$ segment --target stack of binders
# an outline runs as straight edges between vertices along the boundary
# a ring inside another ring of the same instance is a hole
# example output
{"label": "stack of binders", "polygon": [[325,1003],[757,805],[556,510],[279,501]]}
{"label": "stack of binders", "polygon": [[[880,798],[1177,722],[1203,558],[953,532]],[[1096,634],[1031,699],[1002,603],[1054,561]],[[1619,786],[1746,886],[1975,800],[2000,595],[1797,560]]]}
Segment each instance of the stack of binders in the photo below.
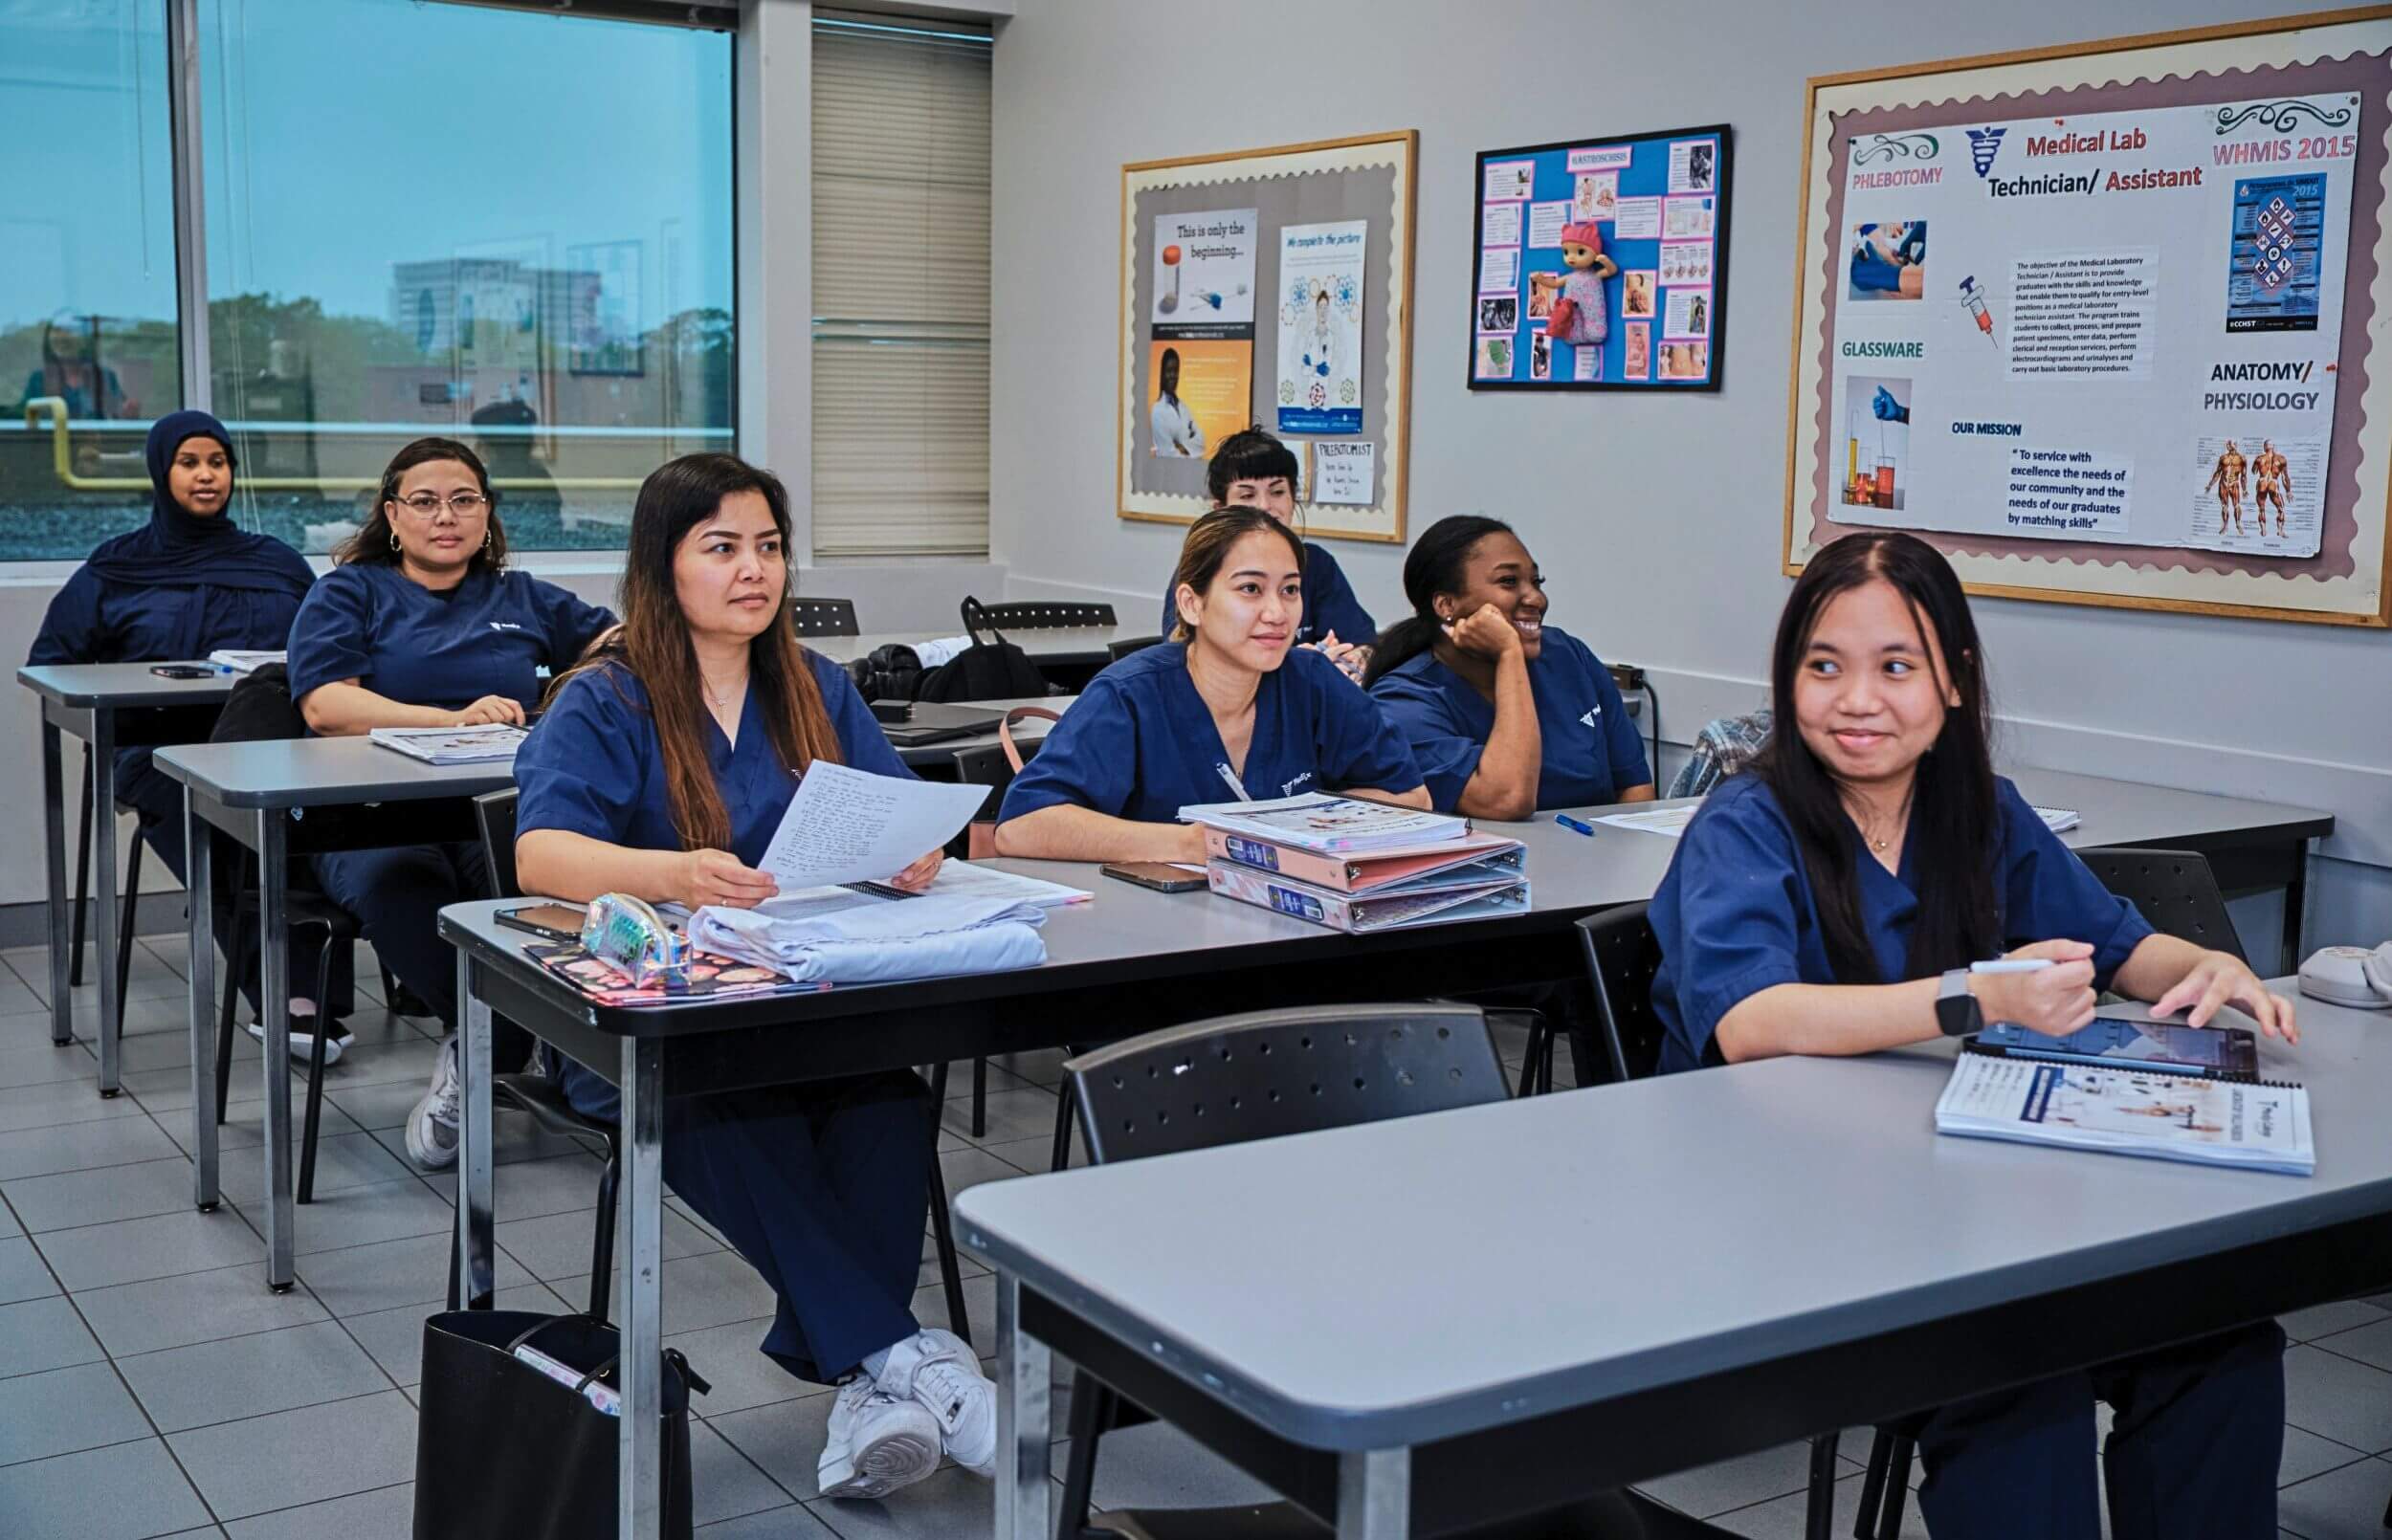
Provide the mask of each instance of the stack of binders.
{"label": "stack of binders", "polygon": [[1364,852],[1323,851],[1207,825],[1207,879],[1213,892],[1348,933],[1362,934],[1488,917],[1526,911],[1530,893],[1523,846],[1515,839],[1484,834]]}

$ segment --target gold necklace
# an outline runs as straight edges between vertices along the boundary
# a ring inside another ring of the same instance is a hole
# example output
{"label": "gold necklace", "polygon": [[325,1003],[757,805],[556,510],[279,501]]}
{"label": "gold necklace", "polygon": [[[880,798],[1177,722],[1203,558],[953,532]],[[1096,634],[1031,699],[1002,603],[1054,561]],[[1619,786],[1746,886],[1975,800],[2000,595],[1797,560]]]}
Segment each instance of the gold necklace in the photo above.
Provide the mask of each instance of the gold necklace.
{"label": "gold necklace", "polygon": [[[706,680],[701,672],[701,690],[717,711],[728,711],[731,707],[731,701],[723,695],[717,694],[711,683]],[[740,682],[740,690],[743,691],[747,681],[744,675]]]}

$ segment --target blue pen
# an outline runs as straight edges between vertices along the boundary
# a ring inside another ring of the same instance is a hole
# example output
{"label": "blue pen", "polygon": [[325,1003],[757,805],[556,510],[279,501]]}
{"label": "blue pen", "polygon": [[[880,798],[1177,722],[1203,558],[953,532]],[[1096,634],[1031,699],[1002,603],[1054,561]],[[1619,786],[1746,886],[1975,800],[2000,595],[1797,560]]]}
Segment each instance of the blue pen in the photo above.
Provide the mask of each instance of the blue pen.
{"label": "blue pen", "polygon": [[1593,826],[1568,815],[1556,813],[1555,822],[1564,827],[1588,837],[1594,837],[1597,831]]}

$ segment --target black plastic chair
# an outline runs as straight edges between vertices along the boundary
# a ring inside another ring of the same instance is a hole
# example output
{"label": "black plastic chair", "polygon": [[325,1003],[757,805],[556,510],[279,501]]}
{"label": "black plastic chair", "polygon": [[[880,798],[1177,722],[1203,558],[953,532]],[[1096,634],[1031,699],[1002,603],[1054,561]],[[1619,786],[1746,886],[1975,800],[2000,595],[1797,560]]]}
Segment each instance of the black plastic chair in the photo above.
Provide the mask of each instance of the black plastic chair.
{"label": "black plastic chair", "polygon": [[[1143,1034],[1074,1058],[1065,1065],[1094,1162],[1099,1163],[1341,1127],[1502,1101],[1510,1090],[1484,1012],[1473,1005],[1425,1002],[1306,1007],[1226,1017]],[[1066,1540],[1319,1540],[1333,1532],[1290,1504],[1193,1510],[1120,1510],[1090,1522],[1096,1448],[1106,1430],[1148,1419],[1084,1369],[1073,1382],[1068,1457],[1057,1535]],[[1524,1521],[1508,1521],[1466,1532],[1484,1540],[1706,1540],[1728,1533],[1625,1489]]]}
{"label": "black plastic chair", "polygon": [[[362,932],[356,918],[324,894],[303,888],[285,888],[285,915],[290,932],[321,929],[313,997],[319,1012],[309,1064],[296,1202],[312,1203],[327,1045],[335,1024],[330,1013],[330,986],[333,962],[338,947],[354,944]],[[243,972],[238,960],[252,955],[252,936],[257,933],[261,895],[254,881],[255,854],[244,852],[233,910],[234,921],[219,1015],[215,1062],[216,1122],[222,1125],[227,1115],[238,991]]]}
{"label": "black plastic chair", "polygon": [[846,598],[801,597],[790,600],[791,617],[796,635],[802,638],[859,635],[860,631],[854,601]]}
{"label": "black plastic chair", "polygon": [[[90,912],[90,871],[94,803],[90,744],[83,745],[80,815],[69,972],[69,986],[79,987],[83,981],[83,965]],[[120,903],[116,969],[116,996],[119,1005],[118,1031],[122,1031],[140,893],[144,837],[138,827],[131,836]],[[131,810],[120,803],[119,813]]]}
{"label": "black plastic chair", "polygon": [[[1661,960],[1661,947],[1649,920],[1649,905],[1639,902],[1607,909],[1576,922],[1596,1003],[1597,1024],[1615,1080],[1649,1078],[1657,1067],[1664,1029],[1651,1004],[1652,984]],[[1894,1539],[1898,1536],[1913,1443],[1898,1428],[1878,1428],[1865,1477],[1854,1540]],[[1832,1432],[1812,1439],[1805,1519],[1806,1540],[1826,1540],[1831,1531],[1839,1434]]]}
{"label": "black plastic chair", "polygon": [[1113,640],[1106,645],[1110,661],[1117,662],[1145,649],[1159,645],[1164,640],[1161,635]]}
{"label": "black plastic chair", "polygon": [[2109,847],[2081,849],[2075,853],[2113,894],[2130,900],[2158,932],[2247,960],[2221,891],[2205,857],[2195,851],[2158,848]]}
{"label": "black plastic chair", "polygon": [[1114,607],[1110,604],[1030,601],[979,605],[979,612],[987,625],[1003,629],[1044,629],[1115,626],[1118,622]]}

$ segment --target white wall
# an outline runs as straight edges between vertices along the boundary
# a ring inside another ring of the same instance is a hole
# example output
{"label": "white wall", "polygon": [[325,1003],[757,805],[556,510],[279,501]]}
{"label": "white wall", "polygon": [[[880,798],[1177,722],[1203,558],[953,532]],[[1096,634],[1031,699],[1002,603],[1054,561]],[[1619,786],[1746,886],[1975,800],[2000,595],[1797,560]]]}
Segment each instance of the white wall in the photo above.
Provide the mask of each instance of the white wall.
{"label": "white wall", "polygon": [[[1125,0],[1033,0],[1008,27],[995,53],[992,559],[1008,566],[1016,596],[1109,597],[1143,614],[1171,568],[1178,533],[1113,517],[1119,163],[1410,127],[1421,130],[1409,521],[1415,531],[1445,514],[1483,510],[1518,524],[1552,579],[1556,617],[1609,659],[1646,664],[1664,692],[1666,736],[1682,740],[1705,718],[1758,703],[1771,627],[1787,585],[1779,569],[1800,130],[1806,76],[2306,10],[2295,0],[2158,0],[2105,11],[2070,0],[1913,0],[1829,7],[1750,1],[1667,6],[1522,0],[1207,0],[1200,8]],[[2335,810],[2341,822],[2313,882],[2311,940],[2380,939],[2392,930],[2392,643],[2382,632],[1984,601],[1978,605],[2013,759]],[[1463,386],[1474,153],[1479,149],[1720,121],[1736,127],[1725,386],[1717,396],[1473,395]],[[1382,623],[1401,613],[1400,549],[1340,542],[1339,560]]]}

